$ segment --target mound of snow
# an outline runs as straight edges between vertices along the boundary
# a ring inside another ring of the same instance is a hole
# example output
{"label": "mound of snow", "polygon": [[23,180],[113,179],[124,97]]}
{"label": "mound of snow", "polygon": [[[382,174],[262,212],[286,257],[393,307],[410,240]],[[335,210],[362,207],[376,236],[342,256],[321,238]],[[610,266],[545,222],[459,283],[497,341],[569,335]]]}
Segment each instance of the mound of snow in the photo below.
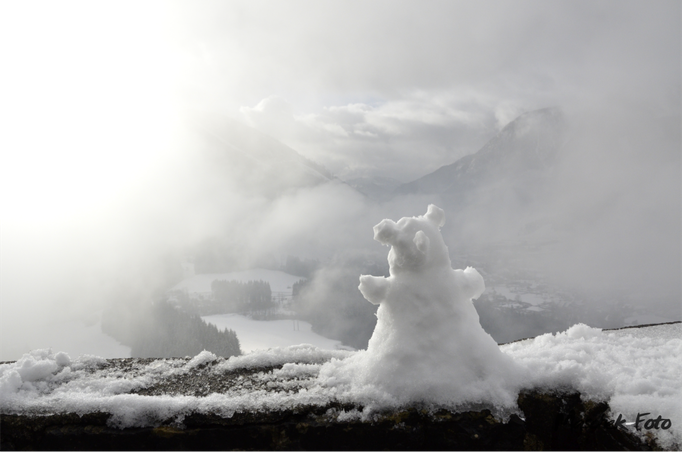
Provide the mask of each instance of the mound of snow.
{"label": "mound of snow", "polygon": [[46,387],[45,380],[49,379],[54,373],[71,364],[70,357],[65,353],[61,352],[54,354],[49,349],[41,349],[25,354],[13,365],[5,365],[0,368],[0,395],[3,399],[8,396],[15,393],[21,389],[26,389],[30,391],[40,391]]}
{"label": "mound of snow", "polygon": [[485,289],[482,277],[475,269],[452,270],[448,250],[439,231],[444,223],[444,211],[431,204],[424,216],[400,219],[397,223],[386,219],[374,227],[374,239],[391,247],[388,256],[390,271],[389,278],[361,275],[359,289],[367,300],[379,306],[377,313],[378,321],[366,351],[362,351],[343,361],[333,361],[322,369],[320,376],[325,384],[350,390],[371,393],[374,398],[395,404],[418,402],[454,406],[485,403],[500,407],[514,408],[519,386],[525,377],[524,369],[514,363],[510,357],[502,353],[494,340],[481,326],[471,299],[478,297]]}
{"label": "mound of snow", "polygon": [[638,328],[630,328],[613,331],[604,331],[581,324],[575,325],[562,333],[541,335],[535,338],[503,345],[501,349],[530,371],[526,386],[555,390],[578,390],[584,400],[607,401],[611,408],[611,417],[615,420],[621,414],[628,422],[628,426],[634,431],[633,425],[638,413],[650,413],[645,419],[661,417],[671,420],[672,427],[668,429],[655,429],[650,431],[664,448],[671,449],[682,444],[682,366],[682,324],[678,323]]}

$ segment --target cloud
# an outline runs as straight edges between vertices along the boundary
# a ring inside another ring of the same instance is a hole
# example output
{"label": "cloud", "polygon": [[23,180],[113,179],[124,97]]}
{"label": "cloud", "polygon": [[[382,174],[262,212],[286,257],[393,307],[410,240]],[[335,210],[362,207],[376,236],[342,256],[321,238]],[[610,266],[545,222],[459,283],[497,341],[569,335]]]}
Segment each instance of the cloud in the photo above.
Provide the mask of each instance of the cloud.
{"label": "cloud", "polygon": [[247,106],[241,107],[240,111],[248,124],[255,128],[268,133],[275,137],[282,138],[287,138],[295,134],[297,127],[296,121],[293,114],[293,108],[291,104],[279,96],[274,95],[261,100],[255,107],[251,108]]}
{"label": "cloud", "polygon": [[662,97],[679,72],[675,50],[679,48],[679,5],[674,2],[658,2],[654,5],[627,1],[591,1],[443,2],[377,1],[370,4],[355,2],[290,2],[285,5],[256,2],[181,4],[179,18],[185,40],[192,42],[198,55],[203,52],[196,43],[203,44],[215,63],[205,68],[206,91],[216,97],[216,82],[221,84],[220,92],[239,105],[253,105],[273,93],[281,95],[296,105],[330,106],[361,102],[364,96],[395,101],[416,90],[443,91],[464,87],[494,94],[501,100],[512,98],[534,98],[556,103],[572,99],[590,100],[590,96],[616,92],[620,95]]}
{"label": "cloud", "polygon": [[272,96],[262,100],[254,107],[241,107],[242,117],[251,125],[285,142],[298,151],[328,168],[342,178],[379,175],[389,175],[405,180],[415,178],[477,150],[494,131],[492,114],[477,106],[448,97],[416,93],[409,98],[397,101],[378,102],[374,105],[363,103],[327,106],[315,113],[296,114],[292,105],[280,97]]}
{"label": "cloud", "polygon": [[407,182],[477,149],[492,134],[522,112],[553,105],[578,110],[611,103],[647,104],[648,108],[671,111],[679,109],[680,51],[680,3],[661,1],[654,5],[630,1],[517,1],[513,3],[493,0],[480,2],[412,1],[340,2],[289,2],[285,5],[273,5],[267,2],[208,2],[197,4],[176,3],[177,19],[172,25],[185,52],[196,55],[197,60],[210,56],[211,64],[197,64],[189,83],[195,103],[232,112],[344,177],[394,173]]}
{"label": "cloud", "polygon": [[555,206],[548,210],[555,218],[559,226],[572,231],[573,238],[561,244],[556,254],[542,264],[546,270],[568,285],[591,290],[605,295],[611,302],[626,300],[653,308],[663,307],[674,316],[679,314],[682,237],[680,236],[682,195],[679,188],[682,171],[680,156],[679,114],[671,116],[648,115],[636,110],[615,109],[611,106],[583,112],[572,119],[572,141],[567,144],[563,160],[554,176]]}

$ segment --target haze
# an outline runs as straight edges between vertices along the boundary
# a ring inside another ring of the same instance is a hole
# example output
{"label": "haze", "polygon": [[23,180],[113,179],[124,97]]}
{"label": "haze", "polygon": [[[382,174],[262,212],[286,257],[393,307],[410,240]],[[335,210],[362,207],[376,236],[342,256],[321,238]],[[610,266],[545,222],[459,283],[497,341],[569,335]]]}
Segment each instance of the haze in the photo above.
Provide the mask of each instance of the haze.
{"label": "haze", "polygon": [[[575,235],[550,253],[522,259],[547,272],[560,285],[587,290],[596,303],[626,297],[668,320],[680,320],[681,219],[681,14],[679,2],[581,1],[308,1],[249,1],[198,2],[48,2],[4,1],[0,6],[0,151],[1,155],[0,360],[16,359],[32,348],[59,347],[67,339],[54,337],[55,324],[96,324],[104,306],[117,302],[146,304],[179,278],[181,260],[201,249],[217,249],[225,267],[245,269],[285,259],[288,254],[321,261],[328,268],[359,255],[378,262],[387,251],[372,240],[372,226],[384,218],[420,215],[438,196],[412,195],[379,201],[367,197],[341,181],[382,181],[397,185],[415,180],[476,151],[522,113],[548,107],[559,107],[566,115],[571,137],[555,182],[552,212]],[[445,235],[452,254],[471,243],[500,242],[499,227],[471,218],[469,236]],[[263,173],[252,173],[222,155],[210,137],[237,136]],[[286,154],[285,145],[334,176],[326,183],[305,181],[295,167],[269,156]]]}

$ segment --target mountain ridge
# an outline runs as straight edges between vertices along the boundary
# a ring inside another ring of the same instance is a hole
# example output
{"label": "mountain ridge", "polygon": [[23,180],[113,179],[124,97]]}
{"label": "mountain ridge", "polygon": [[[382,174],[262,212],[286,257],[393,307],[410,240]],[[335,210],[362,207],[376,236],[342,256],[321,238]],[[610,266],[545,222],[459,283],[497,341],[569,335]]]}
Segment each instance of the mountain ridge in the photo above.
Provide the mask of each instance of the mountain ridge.
{"label": "mountain ridge", "polygon": [[525,113],[508,124],[494,137],[475,153],[467,155],[450,164],[443,166],[432,172],[413,181],[401,185],[395,190],[394,195],[467,192],[495,179],[507,179],[518,173],[546,171],[552,167],[562,143],[564,123],[563,114],[559,108],[551,107]]}

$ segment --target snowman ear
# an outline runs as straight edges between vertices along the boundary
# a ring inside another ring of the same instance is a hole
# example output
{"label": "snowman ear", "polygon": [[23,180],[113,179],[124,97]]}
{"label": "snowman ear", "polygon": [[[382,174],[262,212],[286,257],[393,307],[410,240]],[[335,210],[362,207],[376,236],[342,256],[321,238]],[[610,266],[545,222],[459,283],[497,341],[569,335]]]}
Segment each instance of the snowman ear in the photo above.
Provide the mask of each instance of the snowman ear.
{"label": "snowman ear", "polygon": [[426,255],[428,251],[429,247],[430,241],[427,235],[421,230],[414,235],[413,241],[418,249],[421,253]]}
{"label": "snowman ear", "polygon": [[374,226],[374,240],[375,240],[385,245],[391,245],[395,236],[396,236],[398,232],[396,223],[389,219],[384,219],[378,224]]}
{"label": "snowman ear", "polygon": [[433,204],[429,204],[425,218],[431,222],[439,228],[445,225],[445,216],[444,211],[440,208]]}

